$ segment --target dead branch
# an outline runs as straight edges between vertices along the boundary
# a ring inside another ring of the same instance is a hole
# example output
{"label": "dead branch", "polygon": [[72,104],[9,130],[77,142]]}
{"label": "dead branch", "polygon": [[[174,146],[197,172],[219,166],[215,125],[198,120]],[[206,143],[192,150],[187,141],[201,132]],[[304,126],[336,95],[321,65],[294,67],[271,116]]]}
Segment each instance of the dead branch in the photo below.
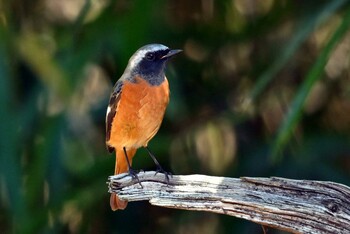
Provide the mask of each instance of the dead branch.
{"label": "dead branch", "polygon": [[350,233],[350,188],[344,185],[332,182],[287,179],[283,178],[254,178],[248,177],[236,178],[218,177],[202,175],[173,175],[168,185],[165,180],[164,174],[157,174],[153,171],[138,173],[141,185],[126,174],[109,177],[109,192],[117,193],[122,200],[133,201],[148,200],[153,205],[171,208],[180,209],[212,212],[234,216],[267,226],[295,233]]}

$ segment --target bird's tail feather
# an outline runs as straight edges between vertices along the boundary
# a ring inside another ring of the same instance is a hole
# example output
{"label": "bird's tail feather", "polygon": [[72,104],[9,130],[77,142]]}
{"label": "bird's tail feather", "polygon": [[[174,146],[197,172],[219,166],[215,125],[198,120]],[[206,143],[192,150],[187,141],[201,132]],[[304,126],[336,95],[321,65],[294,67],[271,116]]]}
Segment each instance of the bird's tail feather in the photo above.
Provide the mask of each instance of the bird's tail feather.
{"label": "bird's tail feather", "polygon": [[[128,172],[128,164],[126,159],[125,154],[123,149],[119,149],[117,150],[116,151],[116,158],[115,171],[115,175],[123,173]],[[114,211],[120,209],[122,210],[126,208],[128,202],[120,199],[119,198],[116,193],[112,193],[110,199],[110,205],[112,210]],[[136,149],[128,149],[127,151],[126,149],[127,156],[129,160],[131,167],[132,161],[132,159],[136,152]]]}

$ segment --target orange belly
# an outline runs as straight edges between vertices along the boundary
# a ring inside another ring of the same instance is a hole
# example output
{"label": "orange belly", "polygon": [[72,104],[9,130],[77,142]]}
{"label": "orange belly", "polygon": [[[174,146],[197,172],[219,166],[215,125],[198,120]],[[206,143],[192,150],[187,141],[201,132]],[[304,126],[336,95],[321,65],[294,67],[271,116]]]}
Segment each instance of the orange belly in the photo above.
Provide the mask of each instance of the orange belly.
{"label": "orange belly", "polygon": [[110,138],[107,144],[115,148],[120,149],[124,147],[127,149],[136,149],[143,146],[147,146],[148,142],[157,132],[163,119],[166,107],[169,101],[169,87],[167,79],[159,86],[150,86],[144,79],[136,78],[137,83],[134,83],[127,81],[123,84],[120,100],[117,107],[117,111],[112,123]]}

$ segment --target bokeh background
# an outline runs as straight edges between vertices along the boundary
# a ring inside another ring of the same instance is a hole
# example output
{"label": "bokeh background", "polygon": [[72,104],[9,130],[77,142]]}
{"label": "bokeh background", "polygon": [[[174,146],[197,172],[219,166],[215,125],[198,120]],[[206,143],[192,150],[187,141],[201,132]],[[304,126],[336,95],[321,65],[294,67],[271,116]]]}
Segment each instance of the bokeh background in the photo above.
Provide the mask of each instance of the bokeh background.
{"label": "bokeh background", "polygon": [[[1,233],[261,233],[263,229],[257,224],[232,217],[208,213],[174,210],[150,206],[147,202],[133,202],[123,211],[114,212],[110,211],[106,180],[114,171],[114,156],[107,153],[105,146],[105,112],[112,87],[123,72],[130,56],[140,47],[149,43],[161,43],[173,48],[185,50],[169,62],[167,73],[171,88],[171,99],[162,127],[149,145],[163,166],[174,174],[202,174],[233,177],[248,176],[277,176],[298,179],[325,180],[350,185],[350,4],[344,0],[321,1],[257,0],[171,0],[167,1],[121,0],[0,0],[0,221]],[[144,149],[140,149],[134,159],[134,168],[148,170],[156,168]],[[268,233],[283,233],[270,229]]]}

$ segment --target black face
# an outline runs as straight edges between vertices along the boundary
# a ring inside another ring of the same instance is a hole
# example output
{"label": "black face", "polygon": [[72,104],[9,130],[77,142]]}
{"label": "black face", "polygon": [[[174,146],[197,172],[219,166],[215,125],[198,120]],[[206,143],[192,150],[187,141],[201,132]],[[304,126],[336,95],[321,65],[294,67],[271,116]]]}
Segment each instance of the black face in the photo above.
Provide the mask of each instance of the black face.
{"label": "black face", "polygon": [[163,55],[164,56],[168,54],[170,50],[166,48],[166,50],[153,51],[147,52],[138,65],[137,70],[137,72],[141,75],[152,84],[157,84],[158,82],[162,82],[164,79],[164,72],[165,64],[168,58],[168,57],[163,58]]}
{"label": "black face", "polygon": [[160,61],[167,61],[165,60],[167,59],[162,57],[166,55],[170,52],[170,49],[168,49],[164,50],[152,51],[146,53],[143,59],[143,61],[155,62]]}

